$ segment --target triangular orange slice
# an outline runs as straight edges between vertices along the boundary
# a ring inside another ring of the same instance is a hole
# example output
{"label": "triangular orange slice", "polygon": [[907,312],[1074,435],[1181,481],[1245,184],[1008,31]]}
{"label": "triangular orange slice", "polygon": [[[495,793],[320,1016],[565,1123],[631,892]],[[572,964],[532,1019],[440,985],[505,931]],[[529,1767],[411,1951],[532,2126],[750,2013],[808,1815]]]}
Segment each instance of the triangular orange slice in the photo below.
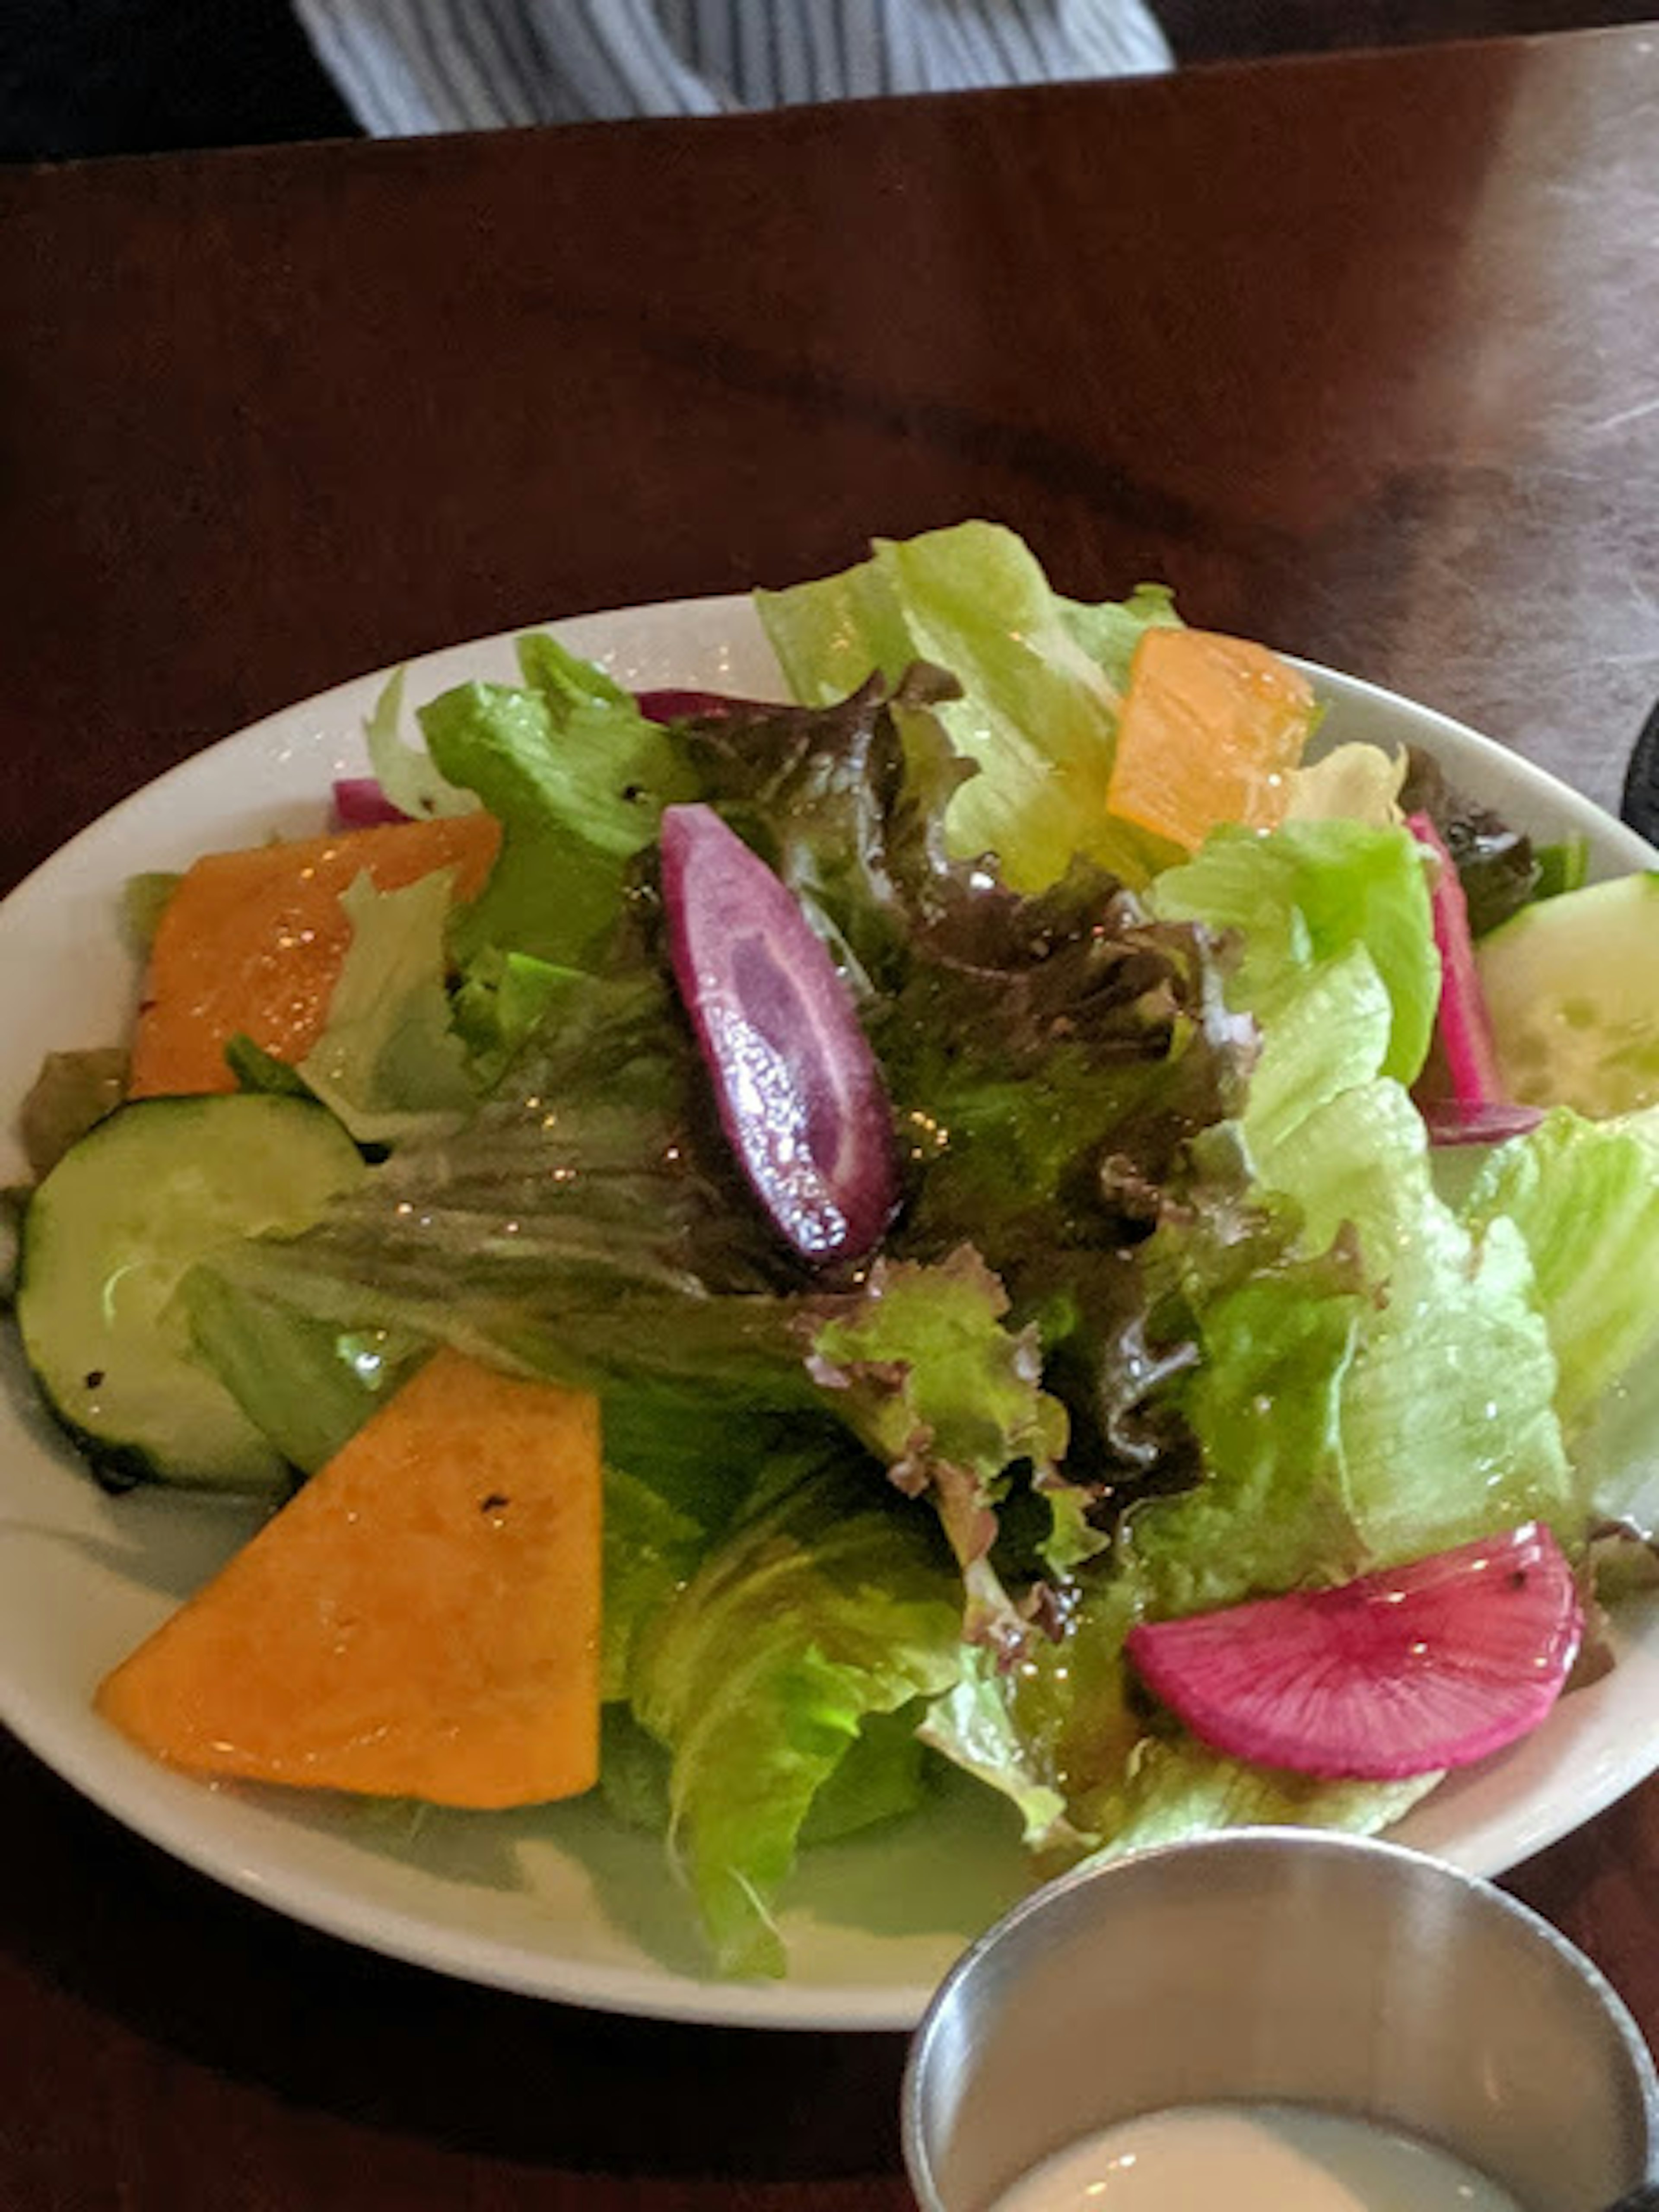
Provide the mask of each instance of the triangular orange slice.
{"label": "triangular orange slice", "polygon": [[130,1737],[163,1760],[199,1772],[484,1808],[546,1802],[591,1788],[598,1774],[601,1493],[599,1409],[592,1396],[501,1374],[442,1350],[204,1589],[103,1682],[97,1707]]}

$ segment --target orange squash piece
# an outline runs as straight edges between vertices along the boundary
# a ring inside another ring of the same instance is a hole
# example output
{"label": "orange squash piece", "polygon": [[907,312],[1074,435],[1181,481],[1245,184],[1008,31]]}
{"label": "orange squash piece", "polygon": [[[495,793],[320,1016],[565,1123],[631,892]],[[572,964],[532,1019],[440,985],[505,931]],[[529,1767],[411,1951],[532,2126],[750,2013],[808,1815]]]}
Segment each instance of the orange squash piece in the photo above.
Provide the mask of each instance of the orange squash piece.
{"label": "orange squash piece", "polygon": [[364,870],[382,891],[403,888],[439,868],[454,868],[457,899],[476,896],[494,863],[501,830],[492,816],[474,814],[397,823],[203,857],[188,870],[164,909],[152,949],[133,1042],[129,1094],[137,1097],[228,1091],[236,1087],[223,1048],[239,1032],[288,1063],[302,1060],[322,1030],[352,933],[339,897]]}
{"label": "orange squash piece", "polygon": [[1221,823],[1272,829],[1285,818],[1291,772],[1297,765],[1313,725],[1316,701],[1305,678],[1266,647],[1188,628],[1147,629],[1136,648],[1120,721],[1108,799],[1109,811],[1193,851]]}
{"label": "orange squash piece", "polygon": [[125,1734],[163,1761],[200,1772],[489,1808],[539,1802],[583,1792],[598,1779],[602,1489],[598,1404],[592,1395],[503,1375],[441,1350],[212,1581],[102,1682],[96,1705]]}

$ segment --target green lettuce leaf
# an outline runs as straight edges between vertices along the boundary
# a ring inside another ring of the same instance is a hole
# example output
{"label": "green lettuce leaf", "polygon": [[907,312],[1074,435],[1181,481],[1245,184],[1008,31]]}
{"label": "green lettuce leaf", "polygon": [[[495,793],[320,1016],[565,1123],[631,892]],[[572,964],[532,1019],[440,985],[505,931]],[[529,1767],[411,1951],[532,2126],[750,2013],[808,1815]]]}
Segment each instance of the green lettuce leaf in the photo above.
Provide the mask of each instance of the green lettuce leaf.
{"label": "green lettuce leaf", "polygon": [[886,1488],[878,1474],[855,1456],[802,1481],[732,1530],[639,1641],[631,1673],[635,1716],[671,1753],[672,1836],[720,1971],[734,1975],[781,1974],[786,1960],[772,1915],[814,1801],[847,1757],[866,1719],[939,1694],[960,1668],[961,1583],[932,1519]]}
{"label": "green lettuce leaf", "polygon": [[1466,1224],[1478,1235],[1504,1218],[1517,1228],[1527,1246],[1558,1367],[1557,1408],[1570,1434],[1577,1432],[1603,1397],[1659,1340],[1659,1133],[1650,1137],[1640,1116],[1624,1122],[1592,1122],[1564,1108],[1553,1110],[1534,1132],[1498,1147],[1489,1156],[1462,1213]]}
{"label": "green lettuce leaf", "polygon": [[404,888],[382,892],[364,872],[340,896],[352,933],[321,1033],[296,1068],[303,1084],[336,1115],[359,1144],[397,1144],[415,1133],[453,1130],[469,1115],[477,1100],[465,1046],[453,1030],[447,985],[446,931],[451,911],[452,871],[439,869]]}
{"label": "green lettuce leaf", "polygon": [[380,1328],[350,1329],[234,1281],[207,1261],[190,1270],[179,1290],[193,1345],[250,1419],[291,1465],[308,1475],[325,1465],[408,1377],[430,1349],[423,1340],[404,1332]]}
{"label": "green lettuce leaf", "polygon": [[1244,1765],[1184,1736],[1145,1740],[1127,1769],[1102,1844],[1085,1863],[1096,1865],[1137,1851],[1243,1826],[1306,1826],[1364,1835],[1376,1833],[1399,1820],[1444,1778],[1437,1772],[1389,1783],[1339,1781]]}
{"label": "green lettuce leaf", "polygon": [[[1574,1538],[1573,1486],[1553,1405],[1556,1371],[1524,1245],[1511,1223],[1492,1218],[1473,1235],[1436,1194],[1422,1120],[1392,1073],[1416,1072],[1431,1021],[1438,980],[1420,857],[1405,833],[1327,821],[1291,826],[1261,839],[1218,833],[1190,865],[1161,878],[1152,898],[1158,911],[1249,933],[1227,998],[1259,1026],[1262,1048],[1239,1131],[1259,1180],[1257,1216],[1228,1247],[1206,1243],[1203,1224],[1170,1224],[1155,1237],[1146,1263],[1203,1348],[1202,1364],[1175,1384],[1176,1405],[1203,1444],[1209,1480],[1196,1497],[1150,1504],[1134,1517],[1134,1538],[1165,1601],[1185,1610],[1429,1553],[1510,1522],[1544,1516]],[[1321,1266],[1333,1273],[1317,1309],[1307,1302]],[[1249,1410],[1266,1401],[1273,1411],[1258,1425]],[[1278,1449],[1300,1427],[1296,1449]]]}
{"label": "green lettuce leaf", "polygon": [[423,744],[410,744],[402,734],[406,670],[400,668],[388,679],[363,727],[371,769],[389,803],[413,818],[454,815],[475,811],[478,802],[473,793],[447,782],[439,772]]}
{"label": "green lettuce leaf", "polygon": [[861,1293],[817,1329],[811,1344],[811,1371],[847,1425],[886,1467],[894,1486],[908,1496],[931,1498],[966,1577],[970,1601],[969,1635],[1024,1639],[988,1559],[998,1532],[996,1512],[1016,1462],[1030,1462],[1039,1484],[1058,1488],[1066,1434],[1065,1407],[1041,1388],[1042,1356],[1036,1330],[1006,1328],[1006,1293],[971,1248],[963,1247],[938,1266],[875,1262]]}
{"label": "green lettuce leaf", "polygon": [[1428,885],[1422,852],[1407,830],[1329,820],[1288,823],[1267,836],[1234,828],[1215,831],[1191,861],[1162,874],[1149,896],[1159,916],[1200,922],[1213,931],[1237,931],[1243,947],[1239,972],[1229,989],[1229,1002],[1257,1016],[1265,1029],[1321,966],[1360,945],[1367,951],[1388,994],[1393,1013],[1388,1049],[1379,1072],[1407,1085],[1420,1073],[1431,1036],[1440,988],[1440,969],[1431,931]]}
{"label": "green lettuce leaf", "polygon": [[452,924],[452,949],[464,965],[488,949],[527,954],[554,965],[592,966],[615,934],[630,862],[655,839],[663,805],[697,795],[670,734],[641,716],[631,696],[545,635],[520,641],[522,687],[473,683],[453,689],[420,710],[420,723],[432,761],[448,781],[474,792],[502,825],[501,851],[484,889]]}
{"label": "green lettuce leaf", "polygon": [[1556,1406],[1575,1468],[1579,1495],[1598,1518],[1626,1522],[1648,1536],[1659,1528],[1659,1461],[1653,1443],[1659,1425],[1659,1117],[1650,1111],[1610,1122],[1592,1122],[1559,1108],[1534,1131],[1488,1153],[1463,1209],[1464,1218],[1477,1235],[1503,1223],[1524,1238],[1558,1369]]}
{"label": "green lettuce leaf", "polygon": [[1078,854],[1139,881],[1171,855],[1171,848],[1109,816],[1103,803],[1114,755],[1121,677],[1138,632],[1173,619],[1166,595],[1148,589],[1114,612],[1082,609],[1055,596],[1033,556],[1012,532],[985,522],[969,522],[900,542],[878,540],[870,560],[840,575],[755,597],[762,618],[795,696],[822,707],[856,691],[874,669],[896,683],[911,663],[921,660],[949,672],[962,686],[962,699],[935,708],[954,745],[981,770],[956,796],[946,823],[951,850],[963,856],[994,851],[1007,881],[1018,890],[1039,890],[1060,878]]}
{"label": "green lettuce leaf", "polygon": [[689,1581],[709,1541],[705,1528],[647,1485],[623,1468],[607,1463],[604,1482],[601,1696],[608,1703],[627,1698],[635,1650],[642,1629]]}
{"label": "green lettuce leaf", "polygon": [[805,1293],[744,1188],[713,1116],[690,1037],[670,1017],[664,981],[644,969],[608,979],[574,975],[504,1087],[458,1129],[419,1129],[301,1238],[240,1245],[222,1261],[242,1281],[343,1325],[398,1327],[489,1361],[605,1393],[622,1384],[692,1386],[719,1401],[737,1395],[757,1407],[811,1407],[818,1397],[801,1364]]}
{"label": "green lettuce leaf", "polygon": [[1201,1444],[1207,1480],[1182,1495],[1147,1500],[1130,1511],[1126,1541],[1159,1617],[1214,1609],[1252,1592],[1287,1590],[1316,1573],[1338,1582],[1358,1571],[1366,1559],[1349,1487],[1341,1417],[1365,1307],[1350,1269],[1317,1261],[1254,1279],[1216,1297],[1203,1317],[1204,1358],[1182,1392],[1182,1408]]}

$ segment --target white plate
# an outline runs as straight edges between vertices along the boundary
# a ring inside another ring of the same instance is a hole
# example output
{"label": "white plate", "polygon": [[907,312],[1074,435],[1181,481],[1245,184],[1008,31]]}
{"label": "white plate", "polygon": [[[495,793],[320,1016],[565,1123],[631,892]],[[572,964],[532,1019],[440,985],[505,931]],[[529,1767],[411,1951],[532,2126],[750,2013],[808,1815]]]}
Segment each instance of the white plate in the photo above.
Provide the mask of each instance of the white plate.
{"label": "white plate", "polygon": [[[385,1953],[482,1983],[609,2009],[696,2021],[796,2027],[907,2029],[959,1950],[1021,1892],[1021,1860],[1001,1804],[967,1784],[934,1814],[809,1856],[783,1919],[793,1972],[782,1984],[720,1984],[702,1975],[688,1903],[665,1877],[659,1844],[617,1829],[588,1804],[514,1815],[395,1812],[303,1795],[200,1785],[151,1763],[115,1735],[91,1710],[96,1681],[222,1560],[252,1525],[241,1510],[146,1492],[112,1501],[99,1492],[36,1408],[8,1330],[0,1387],[0,1717],[52,1767],[122,1822],[208,1875],[298,1919]],[[131,872],[181,866],[199,853],[320,827],[332,777],[363,769],[359,729],[381,679],[368,677],[273,716],[173,770],[82,833],[0,908],[0,1182],[21,1173],[11,1135],[16,1107],[46,1051],[109,1042],[125,1033],[136,976],[118,924],[118,890]],[[1395,1832],[1472,1870],[1496,1874],[1573,1828],[1659,1765],[1659,1603],[1630,1607],[1620,1621],[1621,1663],[1521,1747],[1443,1788]],[[1341,676],[1312,671],[1332,707],[1322,736],[1426,742],[1472,790],[1545,837],[1588,833],[1602,873],[1649,863],[1648,848],[1548,776],[1443,718]],[[635,687],[670,683],[776,696],[778,673],[747,600],[720,599],[595,616],[559,626],[563,641]],[[513,678],[511,641],[503,637],[434,654],[410,668],[410,696],[418,702],[465,676]]]}

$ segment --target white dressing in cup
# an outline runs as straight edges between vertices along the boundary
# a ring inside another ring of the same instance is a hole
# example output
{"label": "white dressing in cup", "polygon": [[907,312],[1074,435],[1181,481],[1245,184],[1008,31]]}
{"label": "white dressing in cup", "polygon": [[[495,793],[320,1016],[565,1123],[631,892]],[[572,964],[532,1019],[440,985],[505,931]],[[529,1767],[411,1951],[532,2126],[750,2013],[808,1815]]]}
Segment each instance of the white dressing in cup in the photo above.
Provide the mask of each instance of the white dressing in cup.
{"label": "white dressing in cup", "polygon": [[1194,2212],[1200,2207],[1226,2207],[1226,2212],[1522,2212],[1514,2197],[1459,2159],[1428,2142],[1348,2114],[1289,2105],[1216,2103],[1164,2110],[1123,2121],[1076,2142],[1043,2160],[998,2198],[994,2212]]}

